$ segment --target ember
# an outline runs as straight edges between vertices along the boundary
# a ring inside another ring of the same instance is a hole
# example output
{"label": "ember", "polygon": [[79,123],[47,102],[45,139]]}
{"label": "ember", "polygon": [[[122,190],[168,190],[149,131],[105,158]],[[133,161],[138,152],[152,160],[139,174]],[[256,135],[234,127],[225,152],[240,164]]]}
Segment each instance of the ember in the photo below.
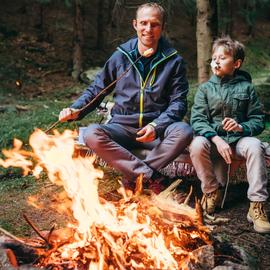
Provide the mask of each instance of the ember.
{"label": "ember", "polygon": [[0,165],[5,167],[14,166],[23,168],[25,174],[32,172],[37,178],[42,170],[46,171],[50,180],[54,183],[63,186],[68,196],[72,201],[72,211],[76,222],[68,225],[71,229],[70,237],[60,238],[51,237],[48,241],[48,249],[37,248],[39,259],[35,265],[39,267],[50,267],[54,269],[96,269],[100,270],[105,269],[189,269],[189,264],[198,262],[198,249],[211,244],[208,231],[202,224],[195,210],[191,208],[184,211],[180,211],[181,221],[171,222],[155,204],[161,198],[157,196],[151,200],[149,196],[140,195],[140,181],[135,195],[127,192],[121,187],[119,191],[123,198],[116,202],[109,202],[98,197],[98,179],[103,178],[103,172],[93,167],[94,157],[74,157],[75,133],[67,130],[62,134],[55,132],[52,137],[37,129],[30,137],[30,142],[33,152],[23,150],[21,141],[14,140],[14,149],[2,151],[8,159],[0,161]]}

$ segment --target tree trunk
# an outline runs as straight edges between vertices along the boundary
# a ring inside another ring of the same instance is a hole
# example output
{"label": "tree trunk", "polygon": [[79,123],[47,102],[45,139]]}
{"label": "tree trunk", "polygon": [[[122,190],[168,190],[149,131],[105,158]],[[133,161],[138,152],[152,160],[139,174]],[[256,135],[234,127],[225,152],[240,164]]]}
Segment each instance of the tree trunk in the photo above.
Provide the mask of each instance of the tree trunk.
{"label": "tree trunk", "polygon": [[196,32],[197,44],[197,54],[198,76],[198,82],[201,83],[207,81],[209,78],[210,70],[209,61],[211,58],[211,50],[212,42],[214,38],[214,20],[216,13],[216,1],[206,0],[197,0],[197,28]]}
{"label": "tree trunk", "polygon": [[104,26],[105,22],[103,14],[104,14],[104,0],[99,0],[98,3],[97,21],[97,36],[96,45],[97,49],[103,49],[104,47]]}
{"label": "tree trunk", "polygon": [[75,0],[75,8],[74,23],[74,27],[73,32],[74,30],[73,45],[73,65],[72,76],[75,80],[79,80],[79,76],[82,71],[82,52],[83,44],[84,40],[83,25],[82,7],[81,0]]}

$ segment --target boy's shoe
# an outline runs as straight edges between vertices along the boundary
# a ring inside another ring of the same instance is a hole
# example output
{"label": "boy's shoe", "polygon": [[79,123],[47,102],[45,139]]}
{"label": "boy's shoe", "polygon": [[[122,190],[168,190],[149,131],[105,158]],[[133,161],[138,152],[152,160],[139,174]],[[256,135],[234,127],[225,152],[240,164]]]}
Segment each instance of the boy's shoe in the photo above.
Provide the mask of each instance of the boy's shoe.
{"label": "boy's shoe", "polygon": [[251,223],[253,223],[254,229],[256,231],[260,233],[270,233],[270,224],[266,214],[264,206],[264,202],[250,202],[250,207],[247,216],[248,221]]}
{"label": "boy's shoe", "polygon": [[222,198],[222,194],[223,194],[222,190],[218,188],[214,191],[213,192],[204,194],[201,201],[201,205],[203,210],[208,214],[212,214],[215,212],[216,208],[221,206]]}

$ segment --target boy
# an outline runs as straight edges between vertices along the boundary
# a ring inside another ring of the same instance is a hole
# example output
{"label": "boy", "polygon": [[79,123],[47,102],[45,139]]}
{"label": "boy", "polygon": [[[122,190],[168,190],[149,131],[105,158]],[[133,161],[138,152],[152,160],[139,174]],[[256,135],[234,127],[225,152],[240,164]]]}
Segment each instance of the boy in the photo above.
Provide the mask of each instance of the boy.
{"label": "boy", "polygon": [[202,208],[209,214],[213,214],[220,204],[222,197],[221,187],[225,185],[226,168],[232,161],[232,157],[237,156],[246,159],[247,174],[247,178],[249,185],[247,195],[250,202],[250,207],[247,216],[248,221],[254,223],[254,228],[257,232],[266,233],[270,233],[270,224],[267,218],[264,208],[264,202],[268,199],[266,166],[264,155],[264,149],[259,139],[252,137],[261,133],[264,128],[264,116],[261,110],[260,105],[253,87],[250,76],[247,72],[239,70],[244,60],[245,55],[244,50],[244,46],[240,43],[228,37],[216,39],[213,45],[211,66],[213,74],[210,80],[200,86],[196,94],[191,115],[191,123],[196,135],[190,146],[190,155],[198,177],[201,181],[201,187],[204,194],[202,200]]}

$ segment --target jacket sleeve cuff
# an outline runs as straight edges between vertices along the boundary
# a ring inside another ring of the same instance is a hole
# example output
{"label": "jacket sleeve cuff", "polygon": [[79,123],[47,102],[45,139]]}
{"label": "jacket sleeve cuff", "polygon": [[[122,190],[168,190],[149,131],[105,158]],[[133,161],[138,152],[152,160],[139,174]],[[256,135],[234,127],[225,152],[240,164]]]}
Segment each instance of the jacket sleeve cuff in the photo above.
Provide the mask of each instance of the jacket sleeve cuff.
{"label": "jacket sleeve cuff", "polygon": [[206,132],[203,136],[208,139],[210,140],[211,138],[217,135],[217,133],[213,132]]}
{"label": "jacket sleeve cuff", "polygon": [[154,126],[152,127],[156,128],[157,124],[154,122],[150,122],[149,125]]}
{"label": "jacket sleeve cuff", "polygon": [[249,127],[245,125],[241,124],[243,129],[242,136],[248,136],[252,135],[252,133]]}
{"label": "jacket sleeve cuff", "polygon": [[160,125],[159,125],[154,122],[150,122],[149,125],[153,126],[155,130],[156,136],[156,138],[162,136],[160,135],[164,132],[164,128]]}

